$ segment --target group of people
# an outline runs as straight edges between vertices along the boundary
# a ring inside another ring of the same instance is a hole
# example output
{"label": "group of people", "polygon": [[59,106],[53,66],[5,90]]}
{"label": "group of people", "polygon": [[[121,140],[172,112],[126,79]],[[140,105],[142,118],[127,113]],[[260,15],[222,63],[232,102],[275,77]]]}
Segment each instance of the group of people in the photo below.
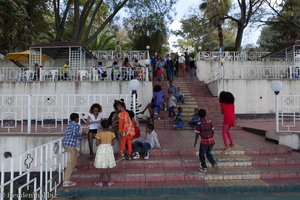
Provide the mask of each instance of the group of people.
{"label": "group of people", "polygon": [[[140,158],[140,150],[143,150],[144,158],[146,161],[150,156],[150,149],[157,148],[162,148],[158,140],[157,133],[155,132],[153,123],[148,123],[146,126],[146,132],[143,134],[140,129],[138,122],[135,118],[135,113],[126,109],[125,103],[123,99],[115,100],[113,105],[114,110],[110,115],[108,119],[103,118],[101,105],[96,103],[91,106],[86,123],[89,127],[89,130],[87,134],[89,144],[90,158],[94,160],[94,167],[100,169],[99,181],[95,182],[95,186],[103,187],[106,182],[107,186],[112,186],[113,182],[111,180],[111,169],[115,167],[116,163],[113,149],[113,145],[119,145],[120,149],[118,159],[119,161],[127,159],[127,160],[138,159]],[[72,172],[76,171],[77,155],[79,152],[83,133],[80,132],[79,115],[73,112],[70,116],[70,122],[65,132],[62,144],[66,151],[70,156],[64,176],[63,187],[71,187],[77,184],[69,180]],[[97,150],[95,157],[93,150],[93,139],[96,139]]]}
{"label": "group of people", "polygon": [[[109,68],[112,68],[111,73],[111,80],[123,80],[140,79],[144,79],[145,73],[145,67],[148,67],[140,64],[138,59],[135,59],[133,64],[130,63],[128,57],[125,57],[124,62],[123,62],[121,67],[119,67],[118,62],[119,61],[114,61],[112,66]],[[101,62],[101,66],[99,62],[98,68],[100,73],[102,74],[103,70],[104,72],[103,67]]]}
{"label": "group of people", "polygon": [[[154,118],[156,114],[158,119],[162,119],[161,118],[160,114],[162,109],[169,112],[168,113],[169,118],[174,118],[174,128],[183,128],[184,124],[182,118],[182,107],[177,107],[178,102],[179,103],[183,103],[184,105],[184,94],[180,91],[180,87],[178,87],[174,86],[172,81],[169,81],[169,86],[167,92],[167,94],[164,93],[160,84],[156,84],[153,89],[153,96],[151,102],[147,104],[147,105],[141,113],[142,114],[144,114],[146,110],[148,110],[150,114],[150,118]],[[177,115],[175,112],[176,107],[177,109]]]}
{"label": "group of people", "polygon": [[196,71],[197,67],[194,59],[189,56],[188,52],[183,53],[185,54],[179,54],[177,53],[172,55],[168,54],[164,57],[160,57],[156,52],[154,56],[153,56],[151,60],[151,64],[153,72],[153,77],[155,77],[157,82],[160,83],[164,78],[168,80],[169,81],[173,81],[176,75],[178,77],[182,76],[184,79],[186,76],[186,72],[189,72],[189,76],[190,80],[194,80],[196,76]]}
{"label": "group of people", "polygon": [[[217,164],[212,154],[212,150],[215,143],[214,136],[214,127],[211,121],[206,118],[206,109],[201,109],[195,108],[195,112],[189,124],[193,127],[196,134],[195,135],[194,147],[196,148],[197,142],[200,136],[199,158],[201,167],[200,172],[205,173],[207,172],[207,167],[205,155],[207,159],[211,164],[213,169],[217,169]],[[234,103],[235,99],[232,93],[228,92],[222,91],[219,96],[220,110],[223,115],[222,135],[224,146],[223,153],[228,152],[234,145],[234,143],[229,129],[235,125],[235,117],[234,110],[235,108]],[[230,143],[228,143],[228,138],[229,140]]]}

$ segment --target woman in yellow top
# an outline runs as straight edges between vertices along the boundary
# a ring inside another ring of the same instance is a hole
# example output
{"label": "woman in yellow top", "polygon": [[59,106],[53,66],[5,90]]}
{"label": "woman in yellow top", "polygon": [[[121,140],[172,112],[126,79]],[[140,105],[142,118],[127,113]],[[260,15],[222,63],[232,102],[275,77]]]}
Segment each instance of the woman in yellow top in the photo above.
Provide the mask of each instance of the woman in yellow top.
{"label": "woman in yellow top", "polygon": [[131,160],[132,148],[132,139],[135,134],[134,126],[128,113],[126,110],[126,107],[124,102],[121,101],[117,103],[118,114],[119,120],[119,135],[120,133],[122,137],[120,147],[120,154],[119,158],[120,160],[124,160],[125,158],[124,153],[125,145],[127,144],[128,155],[127,159],[130,160]]}
{"label": "woman in yellow top", "polygon": [[95,168],[101,169],[100,170],[100,174],[99,181],[95,182],[95,186],[102,187],[104,183],[104,175],[107,175],[107,180],[105,181],[109,187],[113,185],[113,182],[111,182],[111,168],[115,167],[116,165],[115,159],[114,156],[112,144],[113,144],[113,140],[115,137],[115,133],[108,131],[110,125],[109,121],[105,119],[101,121],[101,125],[103,129],[103,131],[97,133],[95,137],[97,139],[97,143],[98,147],[97,150],[94,164]]}

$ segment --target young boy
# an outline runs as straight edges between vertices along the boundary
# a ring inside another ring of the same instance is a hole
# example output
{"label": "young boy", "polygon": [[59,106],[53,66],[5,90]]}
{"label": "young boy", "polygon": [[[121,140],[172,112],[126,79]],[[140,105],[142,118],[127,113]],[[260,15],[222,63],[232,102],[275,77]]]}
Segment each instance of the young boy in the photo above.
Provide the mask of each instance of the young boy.
{"label": "young boy", "polygon": [[82,136],[80,132],[80,125],[78,124],[79,120],[79,115],[76,113],[72,113],[70,116],[70,120],[71,120],[65,131],[64,136],[62,143],[62,145],[65,149],[68,154],[69,152],[69,159],[64,176],[63,188],[64,187],[71,187],[76,185],[76,182],[74,182],[70,181],[70,177],[73,171],[77,170],[75,168],[77,162],[78,146],[81,142]]}
{"label": "young boy", "polygon": [[204,109],[200,109],[199,112],[200,121],[198,125],[196,125],[194,130],[195,130],[196,135],[195,137],[194,148],[196,148],[196,144],[199,137],[200,136],[201,138],[199,152],[199,157],[201,165],[200,173],[206,173],[207,171],[207,167],[205,159],[205,155],[211,164],[214,169],[216,169],[217,165],[216,161],[215,161],[211,152],[212,152],[213,144],[214,146],[215,142],[213,138],[214,132],[214,128],[211,122],[206,119],[206,112]]}
{"label": "young boy", "polygon": [[182,114],[183,110],[182,112],[182,107],[178,107],[178,113],[177,113],[174,121],[174,125],[173,125],[175,129],[182,128],[184,128],[184,123],[182,118],[183,118]]}
{"label": "young boy", "polygon": [[168,101],[168,105],[169,117],[172,117],[172,114],[175,118],[176,115],[174,110],[176,106],[176,99],[171,91],[168,91],[169,97]]}
{"label": "young boy", "polygon": [[156,72],[157,81],[160,85],[160,83],[163,79],[163,75],[164,73],[162,69],[160,68],[158,68]]}
{"label": "young boy", "polygon": [[133,158],[134,159],[138,159],[140,158],[140,154],[139,154],[138,150],[141,146],[144,150],[144,158],[145,160],[149,159],[150,153],[149,155],[149,150],[155,148],[161,149],[161,146],[158,140],[157,134],[154,130],[154,125],[150,123],[148,123],[146,127],[146,133],[143,139],[142,140],[138,140],[133,143],[135,152]]}
{"label": "young boy", "polygon": [[184,94],[180,91],[180,87],[177,87],[177,97],[176,97],[178,102],[180,102],[184,103]]}
{"label": "young boy", "polygon": [[200,120],[199,113],[199,109],[197,108],[194,109],[194,115],[193,113],[191,121],[188,122],[190,127],[193,128],[198,124]]}

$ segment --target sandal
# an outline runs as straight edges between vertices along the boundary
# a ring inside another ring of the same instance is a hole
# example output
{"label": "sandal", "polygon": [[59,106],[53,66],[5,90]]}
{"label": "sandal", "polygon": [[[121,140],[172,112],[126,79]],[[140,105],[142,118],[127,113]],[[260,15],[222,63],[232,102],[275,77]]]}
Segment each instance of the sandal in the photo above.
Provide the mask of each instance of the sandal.
{"label": "sandal", "polygon": [[98,181],[93,184],[98,187],[103,187],[103,183]]}

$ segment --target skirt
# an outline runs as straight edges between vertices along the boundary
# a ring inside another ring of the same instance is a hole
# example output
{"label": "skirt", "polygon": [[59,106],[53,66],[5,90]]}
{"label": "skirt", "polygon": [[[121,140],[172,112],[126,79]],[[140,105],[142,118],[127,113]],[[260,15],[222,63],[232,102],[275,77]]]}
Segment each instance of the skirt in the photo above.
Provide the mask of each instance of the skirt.
{"label": "skirt", "polygon": [[97,149],[95,160],[94,164],[95,168],[100,168],[104,169],[108,168],[112,168],[116,166],[115,158],[114,157],[113,148],[111,144],[100,144]]}

